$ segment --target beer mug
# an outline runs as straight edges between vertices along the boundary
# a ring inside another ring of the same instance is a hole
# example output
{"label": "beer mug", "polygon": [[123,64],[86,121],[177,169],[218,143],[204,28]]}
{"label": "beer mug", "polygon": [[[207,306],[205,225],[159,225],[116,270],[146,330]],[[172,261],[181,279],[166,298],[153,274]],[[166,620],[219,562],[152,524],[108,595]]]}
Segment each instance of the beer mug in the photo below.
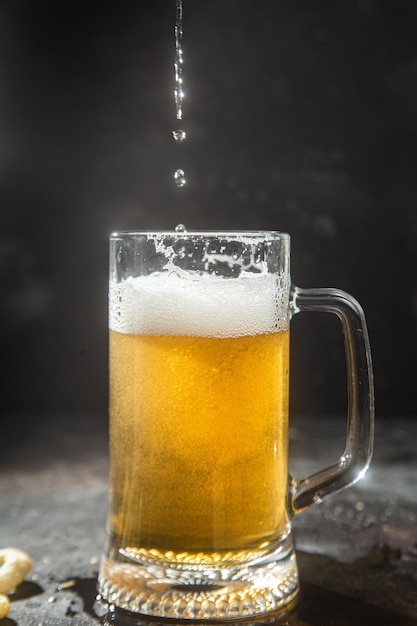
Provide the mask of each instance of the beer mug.
{"label": "beer mug", "polygon": [[[228,232],[220,233],[175,231],[154,233],[122,232],[111,235],[109,308],[110,334],[110,495],[105,552],[101,562],[98,590],[105,603],[139,614],[179,619],[226,620],[285,613],[294,603],[300,585],[290,527],[291,517],[329,495],[359,480],[370,462],[373,438],[373,393],[370,351],[364,315],[359,304],[349,294],[335,289],[301,289],[292,286],[290,276],[290,236],[280,232]],[[348,378],[348,408],[346,448],[338,463],[304,479],[288,475],[289,330],[291,317],[300,311],[332,311],[340,318],[344,332]]]}

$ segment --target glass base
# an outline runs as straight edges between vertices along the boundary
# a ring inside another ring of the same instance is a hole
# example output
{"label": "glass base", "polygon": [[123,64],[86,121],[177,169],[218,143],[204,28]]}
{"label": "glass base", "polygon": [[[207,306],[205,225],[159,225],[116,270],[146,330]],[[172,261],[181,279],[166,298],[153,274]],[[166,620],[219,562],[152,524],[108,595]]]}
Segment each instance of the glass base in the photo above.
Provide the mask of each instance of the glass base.
{"label": "glass base", "polygon": [[124,556],[125,561],[104,558],[101,564],[98,591],[104,602],[134,613],[165,618],[210,620],[238,619],[258,616],[270,613],[285,612],[291,608],[298,593],[298,572],[291,539],[287,538],[285,546],[281,545],[279,550],[256,562],[219,566],[196,563],[184,563],[162,562],[150,559],[136,557],[134,561]]}

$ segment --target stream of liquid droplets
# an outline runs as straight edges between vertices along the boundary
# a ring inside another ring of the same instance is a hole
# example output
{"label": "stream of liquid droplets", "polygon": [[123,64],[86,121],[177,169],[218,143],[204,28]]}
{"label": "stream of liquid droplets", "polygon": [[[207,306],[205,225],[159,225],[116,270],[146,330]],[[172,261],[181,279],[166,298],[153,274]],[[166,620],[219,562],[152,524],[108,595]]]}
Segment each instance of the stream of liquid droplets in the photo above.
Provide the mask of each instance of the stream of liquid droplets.
{"label": "stream of liquid droplets", "polygon": [[[183,114],[182,105],[184,97],[182,72],[183,62],[182,37],[183,36],[182,13],[182,0],[176,0],[176,7],[175,32],[175,61],[174,65],[175,75],[175,88],[174,92],[176,112],[176,117],[177,121],[182,121]],[[186,183],[185,174],[182,169],[177,169],[174,174],[174,181],[178,187],[183,187]],[[186,138],[186,132],[178,127],[177,129],[172,131],[173,138],[178,143],[184,142]]]}

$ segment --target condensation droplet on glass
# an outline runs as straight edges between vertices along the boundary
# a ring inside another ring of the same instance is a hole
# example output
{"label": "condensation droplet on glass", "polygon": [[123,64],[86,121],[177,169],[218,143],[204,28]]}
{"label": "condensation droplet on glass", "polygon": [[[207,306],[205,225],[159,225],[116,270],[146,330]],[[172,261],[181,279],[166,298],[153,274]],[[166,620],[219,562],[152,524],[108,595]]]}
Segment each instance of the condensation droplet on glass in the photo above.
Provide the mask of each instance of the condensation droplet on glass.
{"label": "condensation droplet on glass", "polygon": [[180,143],[184,141],[185,141],[186,137],[187,136],[185,131],[180,129],[172,131],[172,134],[175,141]]}
{"label": "condensation droplet on glass", "polygon": [[175,232],[187,232],[186,228],[184,224],[180,223],[175,228]]}
{"label": "condensation droplet on glass", "polygon": [[177,169],[174,174],[174,179],[177,186],[177,187],[181,187],[185,186],[186,182],[185,175],[184,171],[181,169]]}

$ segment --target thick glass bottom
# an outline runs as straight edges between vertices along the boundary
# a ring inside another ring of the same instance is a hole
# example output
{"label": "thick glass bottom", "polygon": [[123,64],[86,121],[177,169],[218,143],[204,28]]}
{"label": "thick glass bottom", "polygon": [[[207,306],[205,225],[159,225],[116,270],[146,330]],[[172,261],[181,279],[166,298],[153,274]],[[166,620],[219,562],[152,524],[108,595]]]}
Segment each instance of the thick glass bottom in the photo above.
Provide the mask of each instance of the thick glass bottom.
{"label": "thick glass bottom", "polygon": [[118,559],[104,558],[101,564],[98,590],[101,597],[107,603],[134,613],[165,618],[211,620],[239,619],[284,611],[292,605],[298,592],[298,572],[291,540],[287,538],[285,545],[262,559],[251,563],[237,563],[232,559],[231,566],[216,567],[215,563],[185,563],[183,558],[176,562],[170,561],[160,562],[151,554],[146,559],[144,551],[134,558],[118,555]]}

